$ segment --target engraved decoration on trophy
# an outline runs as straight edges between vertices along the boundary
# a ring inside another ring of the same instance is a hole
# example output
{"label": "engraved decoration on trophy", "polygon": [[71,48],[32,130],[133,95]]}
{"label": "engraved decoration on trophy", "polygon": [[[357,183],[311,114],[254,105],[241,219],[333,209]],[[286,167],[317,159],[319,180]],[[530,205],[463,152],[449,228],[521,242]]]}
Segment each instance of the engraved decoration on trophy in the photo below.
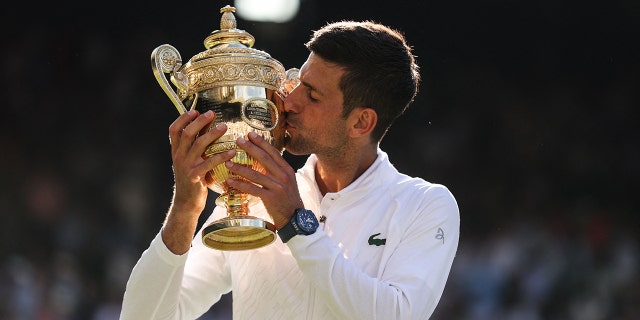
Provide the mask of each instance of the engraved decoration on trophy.
{"label": "engraved decoration on trophy", "polygon": [[[158,47],[151,53],[151,63],[156,80],[181,114],[193,108],[201,113],[212,110],[216,116],[209,129],[222,122],[226,124],[227,130],[223,136],[207,147],[202,157],[207,157],[235,148],[236,154],[231,161],[264,172],[262,165],[237,146],[235,140],[252,132],[257,133],[282,152],[284,143],[283,112],[273,101],[284,98],[299,82],[298,69],[293,68],[285,72],[283,65],[263,51],[252,48],[255,40],[251,34],[236,28],[235,8],[228,5],[220,9],[221,17],[220,30],[216,30],[204,39],[205,51],[197,54],[183,66],[180,54],[173,46],[165,44]],[[207,174],[214,182],[210,189],[221,195],[216,199],[216,204],[227,208],[227,217],[214,221],[203,228],[202,241],[208,247],[221,250],[242,250],[258,248],[272,243],[276,237],[274,225],[269,221],[250,215],[249,208],[258,199],[232,188],[224,181],[228,178],[243,179],[228,171],[223,163]],[[171,86],[165,74],[170,74]]]}

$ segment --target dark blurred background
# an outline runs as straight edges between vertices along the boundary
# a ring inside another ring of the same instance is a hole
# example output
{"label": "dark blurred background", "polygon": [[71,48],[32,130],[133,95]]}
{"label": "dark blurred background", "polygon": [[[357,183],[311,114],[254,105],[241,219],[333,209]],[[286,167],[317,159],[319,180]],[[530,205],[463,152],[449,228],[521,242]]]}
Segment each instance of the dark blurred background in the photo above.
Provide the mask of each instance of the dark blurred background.
{"label": "dark blurred background", "polygon": [[[267,51],[289,68],[301,66],[308,54],[303,45],[313,31],[326,23],[340,19],[375,20],[403,31],[415,49],[424,80],[415,103],[391,129],[381,146],[400,171],[448,186],[458,200],[461,212],[460,246],[448,283],[433,319],[640,319],[638,184],[640,172],[639,123],[640,92],[640,2],[633,0],[590,1],[414,1],[408,2],[301,0],[300,11],[294,20],[283,24],[251,22],[238,18],[238,27],[256,36],[256,48]],[[17,3],[2,9],[2,106],[0,145],[0,319],[117,319],[125,283],[136,260],[160,228],[172,195],[172,175],[167,128],[178,114],[153,77],[150,61],[151,50],[167,42],[179,50],[184,60],[204,50],[202,41],[211,31],[219,29],[219,9],[233,1],[143,2],[134,1]],[[229,295],[201,319],[229,318]],[[301,158],[287,157],[295,167],[301,165]]]}

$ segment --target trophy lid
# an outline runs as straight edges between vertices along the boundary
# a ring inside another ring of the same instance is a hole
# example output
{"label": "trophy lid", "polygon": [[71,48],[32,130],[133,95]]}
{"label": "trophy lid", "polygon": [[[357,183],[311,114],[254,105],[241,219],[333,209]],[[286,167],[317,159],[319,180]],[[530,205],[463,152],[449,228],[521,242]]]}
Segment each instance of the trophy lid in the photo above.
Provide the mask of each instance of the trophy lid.
{"label": "trophy lid", "polygon": [[232,45],[238,43],[251,48],[255,42],[255,38],[250,34],[243,30],[237,29],[237,24],[235,16],[233,14],[237,9],[228,5],[220,9],[220,13],[222,13],[220,24],[220,30],[213,31],[204,41],[205,48],[209,49],[216,46],[227,44]]}
{"label": "trophy lid", "polygon": [[222,15],[220,23],[220,30],[213,31],[204,41],[205,51],[197,54],[185,65],[181,73],[187,75],[188,84],[180,89],[178,94],[182,99],[194,93],[216,87],[241,85],[246,86],[256,86],[274,90],[278,90],[285,78],[285,70],[282,64],[266,52],[252,48],[256,39],[246,31],[237,29],[234,13],[236,9],[228,5],[220,9]]}

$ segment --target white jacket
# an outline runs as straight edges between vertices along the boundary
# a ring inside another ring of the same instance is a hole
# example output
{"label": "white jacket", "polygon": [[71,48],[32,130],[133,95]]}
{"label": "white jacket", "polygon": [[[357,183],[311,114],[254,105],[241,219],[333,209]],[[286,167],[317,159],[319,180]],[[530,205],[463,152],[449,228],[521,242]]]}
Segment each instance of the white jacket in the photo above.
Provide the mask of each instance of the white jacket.
{"label": "white jacket", "polygon": [[[367,171],[349,186],[336,193],[320,194],[314,176],[316,158],[313,154],[297,173],[297,181],[305,207],[326,219],[315,234],[308,236],[295,236],[285,245],[278,238],[274,243],[258,249],[242,251],[220,251],[204,247],[198,232],[189,252],[180,256],[172,254],[163,243],[159,232],[133,269],[124,296],[121,319],[195,319],[207,311],[223,294],[233,291],[233,318],[241,319],[428,319],[433,312],[442,294],[458,245],[460,220],[457,202],[446,187],[400,174],[389,161],[386,153],[379,149],[377,159]],[[263,206],[259,204],[250,208],[252,215],[270,220]],[[226,210],[218,206],[205,224],[225,216]]]}

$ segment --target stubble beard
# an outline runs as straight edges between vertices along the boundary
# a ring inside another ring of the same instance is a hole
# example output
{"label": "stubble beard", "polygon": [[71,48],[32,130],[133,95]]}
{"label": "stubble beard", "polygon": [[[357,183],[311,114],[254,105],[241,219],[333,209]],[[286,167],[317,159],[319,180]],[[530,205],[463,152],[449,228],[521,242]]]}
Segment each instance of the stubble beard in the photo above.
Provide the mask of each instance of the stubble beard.
{"label": "stubble beard", "polygon": [[307,155],[313,153],[313,146],[314,144],[303,137],[299,136],[297,138],[293,138],[288,132],[285,133],[284,142],[285,150],[290,153],[294,155]]}

